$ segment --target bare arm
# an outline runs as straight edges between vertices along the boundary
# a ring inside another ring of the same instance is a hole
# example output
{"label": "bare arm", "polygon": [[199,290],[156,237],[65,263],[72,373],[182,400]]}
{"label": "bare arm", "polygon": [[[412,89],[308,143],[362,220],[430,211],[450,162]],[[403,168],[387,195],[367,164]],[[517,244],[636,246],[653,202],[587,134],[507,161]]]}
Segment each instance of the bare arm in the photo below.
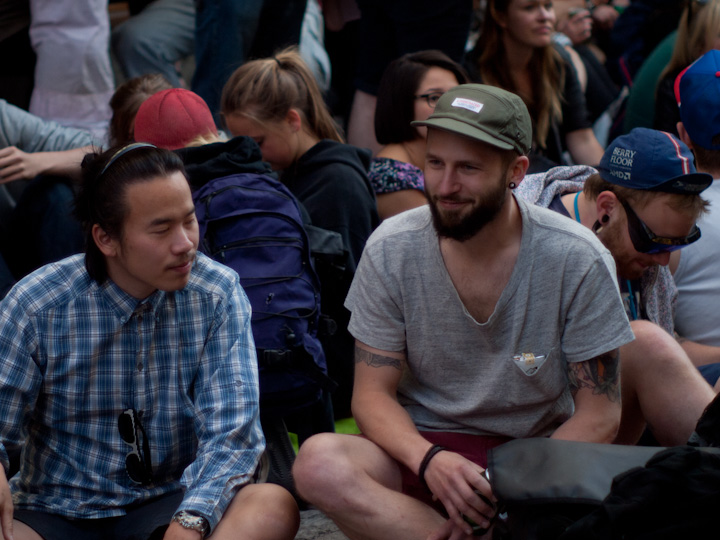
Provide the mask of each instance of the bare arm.
{"label": "bare arm", "polygon": [[360,429],[366,436],[385,450],[395,459],[417,472],[421,461],[431,444],[420,435],[410,417],[403,407],[397,402],[396,391],[402,375],[402,370],[405,363],[405,355],[401,353],[383,351],[372,348],[360,342],[356,342],[355,353],[355,378],[352,403],[353,415]]}
{"label": "bare arm", "polygon": [[13,146],[0,149],[0,183],[5,183],[21,179],[31,179],[40,174],[50,174],[68,176],[74,179],[80,179],[80,165],[85,154],[92,151],[92,147],[88,146],[64,151],[27,153]]}
{"label": "bare arm", "polygon": [[603,442],[608,443],[613,442],[620,424],[621,408],[619,377],[619,353],[616,349],[583,362],[569,363],[568,370],[569,383],[575,404],[575,413],[553,433],[552,438],[591,442]]}
{"label": "bare arm", "polygon": [[[720,347],[693,342],[676,334],[677,340],[694,365],[697,367],[704,365],[720,362]],[[671,253],[668,267],[673,275],[679,266],[681,256],[681,249]]]}
{"label": "bare arm", "polygon": [[587,71],[581,57],[577,52],[572,46],[566,46],[565,49],[570,58],[575,69],[578,81],[580,85],[582,92],[585,93],[587,86],[588,82],[588,78]]}
{"label": "bare arm", "polygon": [[678,338],[678,341],[685,352],[696,367],[720,362],[720,347],[719,347],[697,343],[683,338]]}
{"label": "bare arm", "polygon": [[575,163],[584,165],[597,166],[602,158],[603,153],[603,149],[590,128],[584,128],[567,133],[565,139],[567,147]]}
{"label": "bare arm", "polygon": [[[355,419],[363,433],[395,459],[417,474],[423,458],[432,445],[419,432],[405,409],[398,403],[396,394],[405,362],[405,355],[401,353],[382,351],[356,341],[355,356],[355,381],[352,406]],[[470,534],[471,530],[461,517],[463,513],[479,524],[486,524],[495,511],[474,492],[479,491],[492,500],[490,486],[482,476],[483,469],[458,454],[443,450],[431,459],[425,473],[425,479],[431,491],[443,504],[455,526]]]}
{"label": "bare arm", "polygon": [[200,532],[193,530],[184,528],[176,522],[172,522],[167,529],[165,535],[163,536],[163,540],[200,540],[201,536]]}
{"label": "bare arm", "polygon": [[13,536],[13,516],[14,508],[9,486],[4,468],[1,464],[0,466],[0,529],[2,532],[2,538],[5,540],[12,540]]}
{"label": "bare arm", "polygon": [[613,26],[619,15],[619,12],[613,7],[609,5],[596,5],[596,7],[593,11],[593,18],[600,29],[606,30],[610,30]]}

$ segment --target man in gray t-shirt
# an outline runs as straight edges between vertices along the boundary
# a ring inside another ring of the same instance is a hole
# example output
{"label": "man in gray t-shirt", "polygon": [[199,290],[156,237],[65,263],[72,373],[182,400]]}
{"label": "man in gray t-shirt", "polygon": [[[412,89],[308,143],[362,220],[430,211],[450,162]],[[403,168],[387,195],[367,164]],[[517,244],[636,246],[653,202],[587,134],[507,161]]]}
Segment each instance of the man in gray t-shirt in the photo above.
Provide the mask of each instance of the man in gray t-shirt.
{"label": "man in gray t-shirt", "polygon": [[428,126],[425,180],[429,206],[404,213],[383,223],[368,241],[345,305],[352,311],[350,330],[357,340],[353,413],[366,438],[329,434],[313,437],[302,446],[293,471],[299,494],[328,514],[350,538],[465,538],[472,534],[463,514],[483,527],[493,515],[491,488],[484,478],[485,449],[511,438],[542,436],[584,441],[612,442],[620,425],[617,348],[633,339],[619,296],[612,257],[590,231],[551,212],[520,201],[510,193],[526,173],[533,130],[526,107],[518,96],[486,85],[462,85],[443,94],[429,120],[415,124]]}
{"label": "man in gray t-shirt", "polygon": [[352,311],[350,330],[357,340],[375,349],[403,354],[407,364],[397,390],[397,397],[419,430],[446,431],[518,438],[550,435],[574,414],[574,404],[567,378],[568,363],[582,362],[616,348],[632,338],[620,307],[611,256],[587,229],[568,222],[559,215],[516,200],[523,227],[516,262],[489,317],[475,318],[462,300],[455,280],[449,273],[428,206],[405,213],[385,224],[369,241],[345,305]]}

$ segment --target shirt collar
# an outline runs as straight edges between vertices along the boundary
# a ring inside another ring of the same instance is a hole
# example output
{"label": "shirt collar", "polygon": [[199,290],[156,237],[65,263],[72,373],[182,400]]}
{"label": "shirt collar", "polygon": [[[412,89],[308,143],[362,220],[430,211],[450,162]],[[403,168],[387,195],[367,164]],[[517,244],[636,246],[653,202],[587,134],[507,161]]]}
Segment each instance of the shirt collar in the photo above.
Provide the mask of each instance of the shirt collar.
{"label": "shirt collar", "polygon": [[127,322],[136,311],[145,311],[151,313],[155,313],[165,298],[167,293],[165,291],[157,290],[148,297],[142,300],[140,300],[127,293],[114,283],[111,279],[107,279],[100,287],[100,292],[109,306],[116,316],[123,324]]}

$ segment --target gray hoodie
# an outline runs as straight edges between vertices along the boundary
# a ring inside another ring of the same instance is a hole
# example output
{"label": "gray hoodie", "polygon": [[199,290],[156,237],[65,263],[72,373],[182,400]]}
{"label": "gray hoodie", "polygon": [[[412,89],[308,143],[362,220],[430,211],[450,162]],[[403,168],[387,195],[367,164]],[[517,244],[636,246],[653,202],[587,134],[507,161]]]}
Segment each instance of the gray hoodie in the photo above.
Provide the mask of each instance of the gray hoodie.
{"label": "gray hoodie", "polygon": [[[547,208],[556,196],[581,191],[587,178],[597,172],[594,168],[586,166],[553,167],[545,173],[527,175],[514,191],[516,195],[534,204]],[[656,323],[672,335],[674,331],[674,314],[678,292],[671,274],[667,266],[654,266],[647,269],[640,280],[641,298],[643,305],[644,313],[651,322]]]}

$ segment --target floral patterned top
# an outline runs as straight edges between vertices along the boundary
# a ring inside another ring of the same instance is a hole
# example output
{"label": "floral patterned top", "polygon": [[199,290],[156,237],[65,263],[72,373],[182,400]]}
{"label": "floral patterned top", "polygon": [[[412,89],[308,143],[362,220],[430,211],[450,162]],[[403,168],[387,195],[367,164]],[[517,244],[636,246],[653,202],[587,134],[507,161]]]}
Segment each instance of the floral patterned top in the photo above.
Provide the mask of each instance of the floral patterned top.
{"label": "floral patterned top", "polygon": [[404,162],[389,158],[377,157],[372,159],[368,175],[368,177],[376,194],[382,194],[395,192],[408,189],[424,190],[424,176],[422,170],[409,163]]}

